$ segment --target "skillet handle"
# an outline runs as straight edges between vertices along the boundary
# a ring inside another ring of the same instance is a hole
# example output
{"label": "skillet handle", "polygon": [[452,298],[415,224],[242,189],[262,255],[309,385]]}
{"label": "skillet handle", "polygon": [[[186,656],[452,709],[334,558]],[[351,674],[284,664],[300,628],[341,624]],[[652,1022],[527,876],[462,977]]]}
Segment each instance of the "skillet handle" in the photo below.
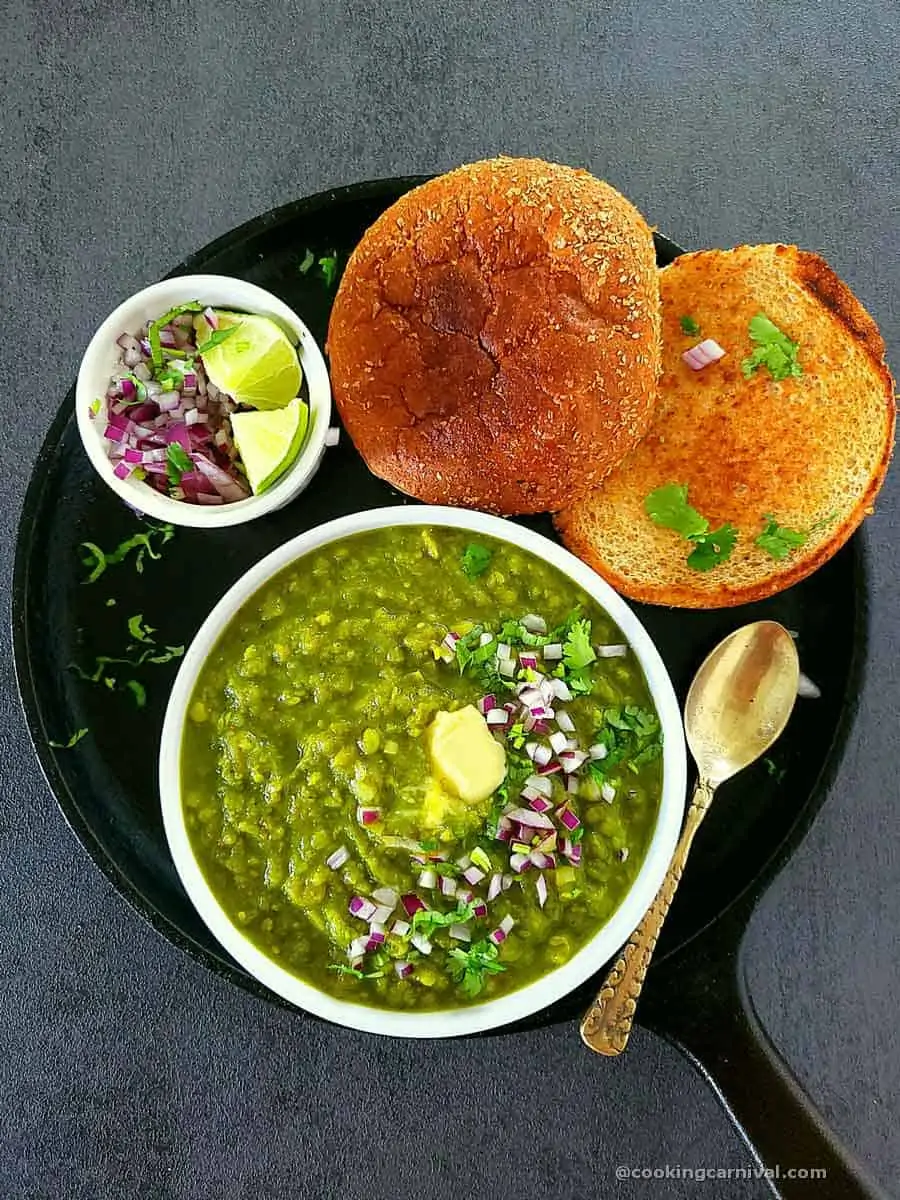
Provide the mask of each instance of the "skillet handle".
{"label": "skillet handle", "polygon": [[[739,935],[730,941],[720,928],[718,939],[711,931],[650,972],[643,1003],[638,1010],[639,1020],[681,1049],[714,1090],[736,1128],[761,1166],[760,1178],[766,1178],[775,1195],[790,1200],[890,1200],[887,1194],[832,1132],[762,1027],[747,990]],[[824,1171],[826,1175],[810,1176],[811,1170]]]}

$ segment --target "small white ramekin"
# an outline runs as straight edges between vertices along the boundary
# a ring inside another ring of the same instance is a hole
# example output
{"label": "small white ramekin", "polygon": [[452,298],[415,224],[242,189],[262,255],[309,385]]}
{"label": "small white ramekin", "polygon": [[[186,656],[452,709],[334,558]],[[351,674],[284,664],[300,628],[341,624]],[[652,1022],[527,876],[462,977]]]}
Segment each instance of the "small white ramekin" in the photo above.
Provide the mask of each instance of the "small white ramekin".
{"label": "small white ramekin", "polygon": [[[267,555],[230,588],[201,626],[183,660],[169,700],[160,742],[159,783],[164,827],[176,868],[187,892],[206,925],[235,960],[271,990],[301,1008],[333,1022],[367,1032],[400,1037],[436,1038],[472,1034],[517,1021],[550,1005],[590,978],[616,953],[641,920],[663,881],[679,835],[685,805],[686,755],[680,709],[667,670],[651,638],[625,601],[590,568],[558,544],[521,526],[486,514],[444,507],[416,506],[370,510],[343,517],[309,530]],[[595,936],[564,965],[508,995],[476,1005],[431,1012],[388,1011],[337,999],[296,977],[258,949],[227,916],[209,886],[194,855],[185,826],[180,779],[181,742],[190,699],[199,674],[224,630],[240,609],[269,579],[313,550],[358,532],[400,525],[436,525],[472,531],[521,547],[555,566],[593,597],[619,626],[643,670],[663,731],[663,787],[657,819],[646,856],[622,904]]]}
{"label": "small white ramekin", "polygon": [[[304,490],[317,470],[323,456],[331,413],[331,386],[324,358],[310,331],[296,313],[270,292],[240,279],[214,275],[189,275],[164,280],[146,287],[119,305],[99,327],[87,347],[78,372],[75,400],[77,425],[86,453],[100,477],[125,503],[146,515],[174,525],[213,529],[241,524],[281,508]],[[106,423],[104,417],[94,418],[89,410],[96,398],[104,398],[121,352],[115,341],[123,333],[135,334],[140,327],[176,305],[196,300],[206,305],[272,317],[295,341],[308,390],[310,421],[303,450],[281,479],[261,495],[218,506],[195,505],[167,497],[141,480],[116,478],[103,435]]]}

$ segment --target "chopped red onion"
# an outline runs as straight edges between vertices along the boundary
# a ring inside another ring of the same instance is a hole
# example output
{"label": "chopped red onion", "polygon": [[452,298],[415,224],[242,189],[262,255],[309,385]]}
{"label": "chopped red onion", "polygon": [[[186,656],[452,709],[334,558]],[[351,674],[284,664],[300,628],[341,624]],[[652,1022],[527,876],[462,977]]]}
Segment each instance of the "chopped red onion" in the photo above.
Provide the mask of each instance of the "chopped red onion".
{"label": "chopped red onion", "polygon": [[395,889],[388,887],[381,887],[373,891],[372,898],[381,905],[388,906],[392,911],[396,906],[399,899],[399,894]]}
{"label": "chopped red onion", "polygon": [[539,745],[534,755],[534,762],[539,767],[544,767],[551,761],[552,755],[551,749],[547,746]]}
{"label": "chopped red onion", "polygon": [[325,443],[326,447],[335,447],[339,444],[340,436],[340,427],[334,426],[329,428],[326,434]]}
{"label": "chopped red onion", "polygon": [[542,648],[542,654],[545,661],[561,660],[563,656],[563,645],[560,643],[549,643]]}
{"label": "chopped red onion", "polygon": [[588,753],[591,760],[601,760],[605,758],[608,752],[606,746],[601,744],[593,744],[589,749]]}
{"label": "chopped red onion", "polygon": [[539,614],[529,613],[521,618],[521,623],[529,633],[541,635],[545,634],[547,628],[544,620]]}
{"label": "chopped red onion", "polygon": [[409,933],[411,926],[406,920],[398,919],[394,921],[390,933],[399,937],[404,937]]}
{"label": "chopped red onion", "polygon": [[485,715],[497,707],[497,702],[494,694],[487,694],[479,700],[477,706],[482,715]]}
{"label": "chopped red onion", "polygon": [[502,882],[502,890],[505,891],[511,887],[515,881],[514,875],[507,873],[503,875]]}
{"label": "chopped red onion", "polygon": [[359,937],[352,941],[348,950],[348,957],[355,960],[361,958],[366,952],[366,948],[368,940],[368,936]]}
{"label": "chopped red onion", "polygon": [[344,846],[342,846],[333,852],[326,860],[326,865],[333,870],[337,870],[345,864],[349,858],[349,850]]}
{"label": "chopped red onion", "polygon": [[211,307],[208,307],[203,310],[203,318],[213,331],[217,330],[219,326],[219,322],[217,314]]}
{"label": "chopped red onion", "polygon": [[566,749],[567,741],[566,735],[562,731],[558,731],[550,735],[549,741],[551,747],[557,754]]}
{"label": "chopped red onion", "polygon": [[558,762],[550,762],[545,765],[540,766],[539,771],[542,776],[550,775],[563,770],[562,765]]}
{"label": "chopped red onion", "polygon": [[414,894],[406,894],[401,897],[401,902],[407,915],[411,917],[418,911],[424,910],[426,906],[423,900]]}
{"label": "chopped red onion", "polygon": [[376,924],[383,927],[392,915],[393,908],[386,905],[378,905],[373,913],[370,924]]}
{"label": "chopped red onion", "polygon": [[725,356],[725,350],[716,342],[712,339],[706,339],[682,354],[682,358],[691,369],[697,371],[719,360]]}
{"label": "chopped red onion", "polygon": [[502,887],[502,874],[496,873],[492,875],[488,886],[487,897],[488,901],[492,901],[500,894]]}
{"label": "chopped red onion", "polygon": [[412,974],[414,969],[412,964],[402,961],[396,961],[394,964],[394,968],[395,972],[400,979],[404,979],[408,977]]}
{"label": "chopped red onion", "polygon": [[474,886],[483,880],[486,873],[476,866],[472,865],[463,872],[464,877],[468,883]]}
{"label": "chopped red onion", "polygon": [[540,870],[544,870],[552,867],[553,863],[551,856],[539,850],[536,849],[530,852],[529,857],[532,865]]}
{"label": "chopped red onion", "polygon": [[509,714],[503,709],[495,708],[488,711],[485,715],[486,723],[490,726],[501,726],[509,723]]}
{"label": "chopped red onion", "polygon": [[456,859],[456,865],[462,870],[464,870],[471,865],[472,860],[470,856],[467,854]]}
{"label": "chopped red onion", "polygon": [[418,886],[426,890],[433,890],[437,885],[437,874],[432,870],[426,868],[419,876],[417,883]]}
{"label": "chopped red onion", "polygon": [[547,813],[552,807],[552,802],[545,797],[541,796],[537,796],[529,801],[531,808],[538,813]]}
{"label": "chopped red onion", "polygon": [[483,647],[490,644],[494,639],[493,634],[488,631],[483,631],[479,637],[479,646]]}
{"label": "chopped red onion", "polygon": [[485,902],[481,901],[473,905],[473,915],[476,917],[483,917],[487,915],[487,906]]}
{"label": "chopped red onion", "polygon": [[450,630],[445,636],[442,643],[445,645],[451,650],[455,651],[456,644],[460,639],[460,635]]}
{"label": "chopped red onion", "polygon": [[573,831],[579,827],[581,823],[577,815],[568,808],[564,807],[559,811],[558,816],[560,822],[568,831]]}
{"label": "chopped red onion", "polygon": [[499,946],[501,944],[506,940],[506,933],[498,928],[489,933],[489,938],[494,944]]}
{"label": "chopped red onion", "polygon": [[538,661],[536,656],[531,654],[520,653],[519,658],[519,664],[520,668],[525,669],[536,670]]}
{"label": "chopped red onion", "polygon": [[448,931],[449,937],[460,941],[471,942],[471,935],[468,927],[464,924],[457,923],[449,927]]}
{"label": "chopped red onion", "polygon": [[570,794],[577,794],[579,789],[579,784],[577,779],[572,775],[570,775],[566,782],[566,791]]}
{"label": "chopped red onion", "polygon": [[505,934],[509,934],[515,924],[514,918],[510,915],[506,915],[499,923],[499,927]]}
{"label": "chopped red onion", "polygon": [[583,764],[587,760],[588,756],[586,752],[570,749],[566,749],[559,753],[559,759],[564,771],[568,774],[578,770]]}
{"label": "chopped red onion", "polygon": [[529,741],[525,745],[524,749],[526,754],[530,759],[534,760],[535,754],[539,747],[539,743],[533,741]]}
{"label": "chopped red onion", "polygon": [[517,873],[521,873],[529,869],[531,865],[530,854],[518,853],[513,853],[510,857],[510,866],[513,871]]}
{"label": "chopped red onion", "polygon": [[528,828],[552,830],[554,828],[553,821],[543,813],[540,813],[530,809],[516,808],[509,815],[509,819]]}
{"label": "chopped red onion", "polygon": [[447,897],[451,897],[455,896],[457,888],[456,882],[452,877],[444,875],[440,877],[440,888],[441,894]]}
{"label": "chopped red onion", "polygon": [[498,673],[505,678],[510,678],[514,676],[516,668],[513,660],[503,659],[498,660]]}
{"label": "chopped red onion", "polygon": [[616,794],[615,788],[609,781],[604,781],[601,787],[601,798],[607,803],[611,803],[615,800]]}
{"label": "chopped red onion", "polygon": [[429,955],[432,950],[432,943],[421,933],[415,933],[410,937],[410,942],[422,955]]}
{"label": "chopped red onion", "polygon": [[544,875],[540,874],[536,881],[536,889],[539,905],[542,909],[546,903],[548,892],[547,885]]}
{"label": "chopped red onion", "polygon": [[552,784],[550,780],[545,778],[540,775],[532,775],[525,779],[525,786],[532,789],[542,795],[549,798],[552,794]]}
{"label": "chopped red onion", "polygon": [[376,910],[376,905],[367,899],[359,896],[355,896],[350,900],[349,907],[349,912],[360,919],[367,922],[372,918]]}
{"label": "chopped red onion", "polygon": [[566,854],[566,856],[571,864],[576,866],[580,864],[582,853],[582,843],[578,843],[570,846]]}
{"label": "chopped red onion", "polygon": [[357,809],[357,822],[365,827],[376,823],[380,820],[381,815],[379,809],[360,806]]}

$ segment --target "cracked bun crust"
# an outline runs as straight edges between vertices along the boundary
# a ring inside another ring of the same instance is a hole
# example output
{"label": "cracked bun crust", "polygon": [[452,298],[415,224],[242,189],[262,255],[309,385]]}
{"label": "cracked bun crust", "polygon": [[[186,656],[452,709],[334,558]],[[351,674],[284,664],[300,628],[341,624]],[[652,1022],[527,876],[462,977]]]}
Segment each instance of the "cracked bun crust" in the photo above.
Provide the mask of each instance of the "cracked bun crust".
{"label": "cracked bun crust", "polygon": [[335,398],[344,426],[371,470],[399,489],[427,502],[475,507],[506,515],[560,509],[597,484],[643,436],[653,416],[660,362],[659,288],[651,230],[636,209],[609,185],[582,171],[533,159],[499,158],[462,167],[408,192],[371,226],[350,258],[332,309],[327,343]]}

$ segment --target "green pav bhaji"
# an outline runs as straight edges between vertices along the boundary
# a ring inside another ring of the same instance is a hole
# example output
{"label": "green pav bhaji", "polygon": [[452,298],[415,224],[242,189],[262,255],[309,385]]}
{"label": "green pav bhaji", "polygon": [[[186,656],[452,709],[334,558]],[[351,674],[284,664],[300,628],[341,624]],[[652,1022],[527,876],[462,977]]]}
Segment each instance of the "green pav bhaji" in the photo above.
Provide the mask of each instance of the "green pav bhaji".
{"label": "green pav bhaji", "polygon": [[559,570],[519,547],[443,527],[400,526],[361,533],[312,551],[262,587],[232,620],[201,670],[189,707],[180,756],[187,836],[212,891],[231,920],[261,951],[305,981],[337,998],[390,1009],[434,1010],[490,1000],[518,989],[568,961],[606,923],[629,890],[648,848],[662,791],[661,730],[640,665],[607,614]]}

